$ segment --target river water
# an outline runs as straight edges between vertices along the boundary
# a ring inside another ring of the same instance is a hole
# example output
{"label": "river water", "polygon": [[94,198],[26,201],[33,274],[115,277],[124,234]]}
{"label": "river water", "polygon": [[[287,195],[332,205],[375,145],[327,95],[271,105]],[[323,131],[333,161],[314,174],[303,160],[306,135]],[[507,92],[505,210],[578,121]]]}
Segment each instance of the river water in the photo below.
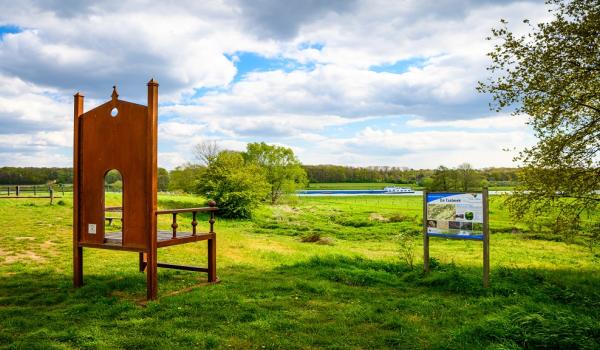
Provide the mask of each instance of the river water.
{"label": "river water", "polygon": [[[323,196],[395,196],[393,197],[402,196],[422,196],[424,191],[415,191],[412,193],[384,193],[371,190],[310,190],[310,192],[305,191],[301,191],[297,192],[297,196],[305,197],[304,196],[310,197]],[[513,191],[489,191],[489,195],[494,195],[509,194]]]}

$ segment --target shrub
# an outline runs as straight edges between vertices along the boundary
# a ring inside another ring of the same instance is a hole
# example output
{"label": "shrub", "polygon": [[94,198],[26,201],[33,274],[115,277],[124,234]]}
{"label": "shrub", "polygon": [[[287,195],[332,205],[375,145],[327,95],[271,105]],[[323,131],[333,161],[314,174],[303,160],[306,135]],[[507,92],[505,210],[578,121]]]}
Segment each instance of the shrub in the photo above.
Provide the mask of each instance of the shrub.
{"label": "shrub", "polygon": [[409,231],[403,231],[398,234],[396,238],[398,242],[398,252],[401,260],[405,262],[409,266],[411,270],[414,269],[414,264],[415,252],[414,254],[415,242],[414,238]]}
{"label": "shrub", "polygon": [[413,218],[406,215],[400,214],[401,213],[398,213],[394,214],[388,218],[387,218],[389,222],[399,222],[412,221],[413,219]]}
{"label": "shrub", "polygon": [[242,156],[239,152],[227,151],[222,151],[208,167],[202,175],[197,191],[215,200],[219,209],[219,215],[224,217],[237,218],[250,218],[253,209],[257,207],[266,196],[269,191],[269,185],[266,181],[262,168],[255,164],[246,164]]}
{"label": "shrub", "polygon": [[348,227],[353,227],[357,228],[373,226],[376,224],[368,218],[358,217],[350,215],[330,215],[330,219],[337,224]]}

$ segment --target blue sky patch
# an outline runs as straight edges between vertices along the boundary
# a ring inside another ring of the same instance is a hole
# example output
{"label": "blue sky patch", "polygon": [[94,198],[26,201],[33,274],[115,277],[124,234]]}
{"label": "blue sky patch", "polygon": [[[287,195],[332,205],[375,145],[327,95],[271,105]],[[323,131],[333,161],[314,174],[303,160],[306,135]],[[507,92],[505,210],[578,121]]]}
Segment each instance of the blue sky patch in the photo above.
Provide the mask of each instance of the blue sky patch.
{"label": "blue sky patch", "polygon": [[298,45],[298,49],[300,50],[313,49],[320,51],[324,48],[325,45],[323,43],[319,43],[303,42]]}
{"label": "blue sky patch", "polygon": [[19,27],[15,25],[0,25],[0,40],[7,34],[13,34],[22,32],[22,29]]}
{"label": "blue sky patch", "polygon": [[226,57],[233,62],[237,69],[237,73],[234,79],[234,82],[238,82],[244,76],[249,73],[254,72],[281,70],[286,72],[290,72],[294,70],[311,70],[315,67],[313,63],[303,64],[291,59],[287,59],[280,57],[269,58],[253,52],[240,51],[233,54],[225,54]]}
{"label": "blue sky patch", "polygon": [[426,59],[421,57],[416,57],[405,60],[401,60],[394,63],[371,66],[369,70],[380,73],[383,72],[398,74],[404,73],[408,71],[410,67],[415,67],[420,68],[425,65]]}

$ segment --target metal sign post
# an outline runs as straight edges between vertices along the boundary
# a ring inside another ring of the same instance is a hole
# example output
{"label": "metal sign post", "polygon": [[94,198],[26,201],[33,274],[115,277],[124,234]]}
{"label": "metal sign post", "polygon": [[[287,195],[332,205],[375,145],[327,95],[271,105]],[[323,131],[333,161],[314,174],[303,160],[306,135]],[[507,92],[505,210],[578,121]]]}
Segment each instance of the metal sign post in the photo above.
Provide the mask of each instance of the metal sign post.
{"label": "metal sign post", "polygon": [[489,241],[490,237],[489,230],[489,214],[488,189],[489,188],[485,187],[482,192],[483,198],[482,197],[483,203],[483,286],[487,289],[489,286],[490,264],[490,256]]}
{"label": "metal sign post", "polygon": [[423,192],[423,236],[424,258],[424,273],[428,273],[430,268],[429,263],[429,239],[427,227],[427,192],[425,189]]}

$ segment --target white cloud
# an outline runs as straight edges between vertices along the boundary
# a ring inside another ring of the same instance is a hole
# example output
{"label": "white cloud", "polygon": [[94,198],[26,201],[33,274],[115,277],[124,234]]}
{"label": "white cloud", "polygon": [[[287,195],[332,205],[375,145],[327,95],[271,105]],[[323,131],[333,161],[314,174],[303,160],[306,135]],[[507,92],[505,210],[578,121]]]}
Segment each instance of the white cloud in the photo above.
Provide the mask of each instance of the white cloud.
{"label": "white cloud", "polygon": [[431,121],[419,118],[408,120],[405,125],[418,128],[446,128],[469,129],[497,129],[504,130],[508,129],[519,130],[527,130],[530,128],[527,124],[528,119],[524,116],[497,115],[499,116],[493,116],[466,120],[462,119],[456,120],[451,120]]}
{"label": "white cloud", "polygon": [[[509,155],[495,151],[504,147],[520,147],[532,141],[528,128],[515,118],[489,117],[488,98],[473,91],[478,80],[484,79],[490,43],[483,40],[502,17],[508,19],[519,32],[527,28],[519,21],[524,15],[535,22],[548,16],[542,3],[534,1],[495,2],[474,0],[425,2],[416,0],[400,2],[382,0],[283,2],[269,0],[205,2],[186,1],[173,4],[139,1],[67,2],[25,1],[3,1],[0,22],[22,27],[23,32],[4,35],[0,41],[0,136],[0,148],[12,148],[14,158],[0,157],[0,164],[40,165],[63,160],[66,167],[72,162],[66,157],[53,154],[70,154],[72,126],[72,94],[81,90],[86,96],[86,110],[109,98],[112,85],[117,84],[122,99],[145,103],[145,82],[152,76],[160,82],[160,162],[169,167],[190,159],[190,145],[207,139],[218,140],[231,149],[244,149],[246,141],[266,141],[290,145],[309,163],[330,162],[362,165],[407,162],[424,165],[424,159],[443,159],[452,162],[468,154],[474,164],[511,164]],[[295,59],[302,67],[250,73],[239,79],[235,64],[226,57],[242,50],[278,60]],[[373,72],[369,67],[418,58],[420,63],[401,73]],[[406,126],[424,130],[411,134],[385,129],[379,122],[400,116],[408,119]],[[336,135],[337,128],[376,120],[378,127],[365,128],[352,137]],[[427,137],[455,137],[462,141],[446,149]],[[197,89],[215,88],[199,98],[193,97]],[[436,134],[438,128],[456,129]],[[377,145],[363,141],[377,139]]]}
{"label": "white cloud", "polygon": [[[383,130],[366,127],[352,137],[337,139],[329,139],[318,143],[302,153],[302,161],[311,164],[317,163],[346,164],[361,166],[379,165],[404,166],[415,168],[431,168],[441,165],[454,166],[467,162],[477,167],[504,166],[511,163],[512,158],[516,155],[514,147],[520,148],[530,146],[535,140],[528,131],[511,130],[504,132],[498,132],[491,127],[487,130],[477,131],[452,130],[438,131],[398,132],[387,129]],[[328,149],[328,153],[324,154],[317,152],[321,149]]]}
{"label": "white cloud", "polygon": [[169,169],[173,169],[184,164],[189,161],[189,160],[184,157],[181,153],[177,152],[158,152],[158,160],[159,166]]}

